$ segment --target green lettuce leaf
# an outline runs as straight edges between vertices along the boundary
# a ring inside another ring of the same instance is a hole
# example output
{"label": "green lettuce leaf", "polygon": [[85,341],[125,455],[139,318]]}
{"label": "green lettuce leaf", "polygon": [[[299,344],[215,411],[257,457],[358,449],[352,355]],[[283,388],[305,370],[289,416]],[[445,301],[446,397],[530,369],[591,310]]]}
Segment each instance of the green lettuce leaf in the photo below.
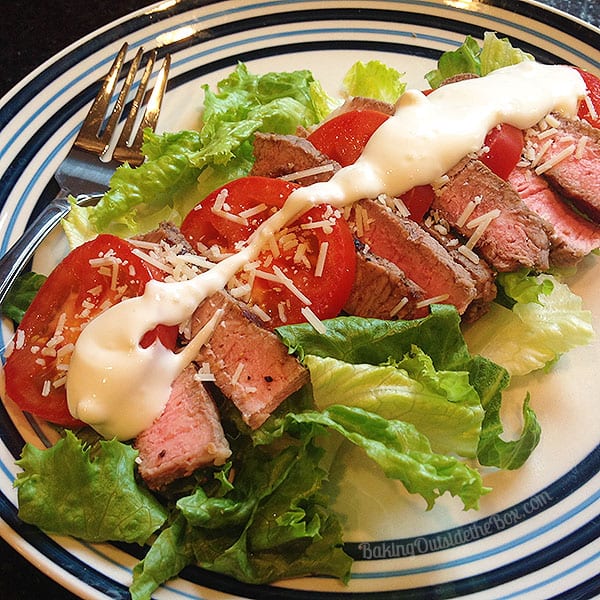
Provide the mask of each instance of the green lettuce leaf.
{"label": "green lettuce leaf", "polygon": [[[510,376],[503,367],[485,358],[471,354],[460,327],[460,317],[453,307],[445,305],[434,305],[426,318],[409,321],[384,321],[354,317],[342,317],[323,322],[326,330],[324,334],[318,333],[308,324],[281,327],[276,330],[288,348],[303,360],[309,355],[334,358],[353,364],[381,365],[390,360],[399,361],[416,346],[429,356],[435,369],[445,371],[465,371],[469,373],[469,382],[479,395],[485,415],[482,425],[481,440],[486,440],[485,445],[479,442],[477,456],[480,463],[492,466],[511,465],[504,468],[518,468],[539,442],[539,426],[532,410],[527,407],[528,415],[518,439],[513,442],[505,442],[500,436],[503,430],[500,414],[502,392],[510,382]],[[512,460],[517,445],[519,447],[518,460]],[[489,450],[493,445],[495,449],[493,453]]]}
{"label": "green lettuce leaf", "polygon": [[310,371],[313,394],[316,406],[321,410],[335,404],[361,408],[385,418],[400,420],[413,424],[417,430],[426,436],[434,450],[441,453],[456,453],[462,456],[475,457],[480,436],[483,411],[478,394],[470,384],[468,371],[436,371],[431,363],[431,359],[415,346],[408,357],[397,363],[379,366],[364,364],[356,365],[328,357],[307,356],[305,362]]}
{"label": "green lettuce leaf", "polygon": [[507,38],[498,38],[494,32],[485,32],[482,46],[480,47],[476,40],[468,35],[462,45],[455,50],[444,52],[439,59],[437,68],[424,75],[433,90],[441,85],[444,80],[455,75],[464,74],[474,74],[480,76],[484,76],[497,69],[519,63],[525,60],[533,60],[532,56],[513,46]]}
{"label": "green lettuce leaf", "polygon": [[26,311],[40,288],[46,279],[44,275],[29,272],[18,276],[6,295],[2,303],[1,308],[2,314],[8,318],[12,319],[16,324],[20,323]]}
{"label": "green lettuce leaf", "polygon": [[480,497],[490,490],[483,485],[479,472],[452,456],[433,452],[427,438],[411,424],[400,420],[389,419],[359,408],[340,405],[332,405],[321,412],[307,411],[300,413],[288,413],[267,423],[260,435],[261,442],[271,442],[284,432],[291,432],[298,436],[306,435],[305,430],[319,425],[324,430],[335,431],[347,440],[363,449],[367,455],[379,465],[387,477],[400,481],[410,493],[420,494],[425,500],[428,508],[432,508],[437,498],[447,492],[462,499],[465,509],[477,508]]}
{"label": "green lettuce leaf", "polygon": [[466,329],[465,336],[471,350],[503,366],[513,375],[524,375],[533,371],[551,366],[561,355],[575,347],[589,344],[594,338],[591,312],[583,308],[581,298],[572,292],[568,286],[549,273],[536,276],[523,272],[500,275],[498,281],[507,297],[512,301],[512,309],[493,303],[490,311],[474,326]]}
{"label": "green lettuce leaf", "polygon": [[479,75],[481,74],[481,65],[479,57],[481,50],[476,40],[468,35],[461,46],[455,50],[444,52],[438,60],[437,68],[425,74],[425,78],[434,90],[441,85],[444,80],[455,75],[469,73]]}
{"label": "green lettuce leaf", "polygon": [[301,440],[287,439],[288,445],[278,453],[269,449],[247,448],[242,457],[238,472],[231,486],[213,497],[200,487],[191,495],[178,499],[177,508],[180,513],[173,523],[161,533],[142,562],[135,569],[131,592],[134,600],[147,599],[159,584],[178,573],[184,565],[193,563],[248,583],[265,583],[283,578],[317,574],[334,576],[347,581],[352,561],[342,550],[341,527],[327,507],[330,502],[322,487],[326,473],[318,466],[324,451],[312,443],[314,431],[309,429]]}
{"label": "green lettuce leaf", "polygon": [[502,400],[502,393],[508,386],[510,382],[510,377],[506,370],[498,368],[496,364],[480,356],[474,356],[472,363],[472,380],[479,393],[485,413],[477,454],[479,464],[505,469],[513,470],[521,467],[538,445],[541,434],[541,428],[534,412],[529,405],[529,394],[525,398],[522,409],[523,417],[522,430],[518,438],[511,440],[503,440],[504,429],[500,415]]}
{"label": "green lettuce leaf", "polygon": [[286,346],[302,360],[308,355],[336,358],[354,364],[365,363],[375,365],[381,365],[390,359],[400,361],[415,345],[431,358],[433,366],[440,370],[463,370],[469,363],[471,357],[460,328],[460,317],[455,308],[449,305],[434,305],[429,316],[419,319],[390,321],[357,317],[341,317],[324,321],[325,333],[319,333],[308,323],[281,327],[276,330]]}
{"label": "green lettuce leaf", "polygon": [[525,52],[518,48],[512,46],[508,38],[498,38],[495,33],[486,31],[480,55],[481,69],[481,75],[484,76],[497,69],[513,65],[528,60],[534,60],[533,56]]}
{"label": "green lettuce leaf", "polygon": [[377,60],[372,60],[365,63],[361,61],[356,62],[349,70],[344,77],[343,82],[346,91],[349,96],[361,96],[380,100],[394,104],[404,92],[406,88],[406,83],[401,80],[406,73],[400,73],[395,69]]}
{"label": "green lettuce leaf", "polygon": [[24,470],[17,475],[14,485],[18,488],[19,516],[23,521],[37,526],[47,532],[73,536],[90,542],[115,541],[143,543],[163,524],[167,516],[165,508],[147,491],[137,486],[134,474],[136,450],[115,440],[103,442],[93,448],[85,445],[70,431],[66,429],[66,435],[49,449],[40,450],[30,444],[25,445],[21,458],[16,463]]}
{"label": "green lettuce leaf", "polygon": [[144,151],[149,159],[135,169],[126,164],[119,167],[111,179],[109,189],[96,206],[75,207],[62,223],[72,248],[100,232],[107,232],[124,237],[131,236],[155,228],[162,220],[171,220],[178,224],[196,202],[195,183],[201,171],[190,159],[202,147],[199,132],[187,131],[158,135],[146,129]]}

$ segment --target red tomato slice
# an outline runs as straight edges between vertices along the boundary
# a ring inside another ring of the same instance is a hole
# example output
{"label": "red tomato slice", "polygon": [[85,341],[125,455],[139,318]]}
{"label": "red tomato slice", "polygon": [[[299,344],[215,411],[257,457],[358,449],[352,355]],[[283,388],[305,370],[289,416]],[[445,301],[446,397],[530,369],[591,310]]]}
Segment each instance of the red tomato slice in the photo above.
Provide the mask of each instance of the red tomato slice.
{"label": "red tomato slice", "polygon": [[342,166],[348,166],[357,160],[369,139],[379,126],[390,117],[386,114],[373,110],[366,109],[347,112],[326,121],[308,136],[308,140],[319,150],[330,158],[336,161]]}
{"label": "red tomato slice", "polygon": [[[276,250],[271,245],[263,250],[257,259],[260,264],[255,271],[242,271],[236,276],[240,283],[252,285],[248,301],[259,307],[271,317],[266,326],[270,328],[307,321],[301,310],[307,305],[302,296],[310,301],[309,307],[321,320],[337,316],[343,307],[350,293],[354,280],[356,261],[353,237],[347,224],[339,212],[328,205],[320,205],[313,208],[276,235]],[[290,192],[299,186],[282,180],[259,177],[246,177],[231,182],[212,193],[187,215],[180,229],[192,245],[217,243],[224,252],[234,251],[236,242],[247,239],[252,232],[277,209],[282,207]],[[253,209],[259,211],[244,222],[230,217]],[[221,213],[223,198],[227,203],[227,216]]]}
{"label": "red tomato slice", "polygon": [[[188,214],[181,226],[181,231],[192,244],[200,242],[209,247],[214,244],[231,252],[236,242],[246,240],[259,224],[284,204],[286,198],[297,185],[283,180],[263,177],[250,176],[238,179],[212,192]],[[256,213],[247,217],[245,211]]]}
{"label": "red tomato slice", "polygon": [[522,131],[512,125],[506,124],[500,124],[489,132],[486,137],[484,145],[489,150],[478,158],[498,176],[506,180],[519,161],[521,156],[524,144],[524,137]]}
{"label": "red tomato slice", "polygon": [[425,214],[427,213],[433,202],[435,195],[434,191],[431,185],[423,185],[419,186],[416,186],[401,196],[403,202],[410,212],[410,218],[418,222],[422,221]]}
{"label": "red tomato slice", "polygon": [[[132,246],[126,241],[111,235],[101,235],[72,251],[52,272],[34,299],[17,330],[15,337],[15,348],[6,361],[5,367],[7,395],[23,410],[59,425],[77,426],[82,424],[72,417],[68,409],[64,381],[73,348],[82,328],[92,319],[108,307],[117,303],[123,298],[141,295],[147,282],[159,273],[132,252]],[[144,343],[148,346],[156,337],[173,349],[177,327],[161,326],[145,336]]]}
{"label": "red tomato slice", "polygon": [[582,101],[579,106],[578,117],[586,121],[595,128],[600,128],[600,78],[582,69],[575,67],[582,77],[586,85],[588,92],[588,97],[595,113],[595,115],[590,113],[590,110],[587,102]]}

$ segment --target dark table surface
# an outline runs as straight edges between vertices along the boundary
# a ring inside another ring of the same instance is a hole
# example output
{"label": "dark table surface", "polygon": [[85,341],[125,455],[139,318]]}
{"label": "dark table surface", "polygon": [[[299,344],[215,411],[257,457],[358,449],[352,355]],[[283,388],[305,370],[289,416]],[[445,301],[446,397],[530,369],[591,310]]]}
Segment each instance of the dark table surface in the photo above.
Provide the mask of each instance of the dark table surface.
{"label": "dark table surface", "polygon": [[[18,82],[36,67],[73,42],[104,25],[135,10],[153,4],[146,0],[105,0],[99,4],[84,3],[80,0],[54,0],[50,2],[39,0],[12,0],[3,3],[0,31],[0,98]],[[0,598],[7,600],[29,600],[35,598],[47,600],[71,600],[75,597],[33,567],[4,541],[0,539]],[[600,5],[597,0],[546,0],[546,4],[567,12],[600,27]]]}

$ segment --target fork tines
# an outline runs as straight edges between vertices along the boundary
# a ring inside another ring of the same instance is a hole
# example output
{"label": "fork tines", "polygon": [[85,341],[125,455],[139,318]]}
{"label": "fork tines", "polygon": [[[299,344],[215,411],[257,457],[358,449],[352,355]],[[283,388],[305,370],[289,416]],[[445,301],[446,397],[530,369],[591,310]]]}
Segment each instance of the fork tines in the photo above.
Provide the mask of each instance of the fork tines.
{"label": "fork tines", "polygon": [[150,52],[120,135],[115,146],[117,128],[138,73],[144,52],[143,48],[139,49],[132,61],[112,110],[110,110],[112,97],[116,91],[129,44],[124,43],[117,55],[109,71],[104,78],[102,85],[84,121],[75,143],[80,149],[92,152],[106,160],[113,159],[119,162],[127,162],[133,166],[139,165],[143,160],[141,149],[144,129],[148,127],[154,129],[157,121],[166,87],[170,65],[170,56],[166,55],[151,93],[147,88],[157,59],[157,50]]}

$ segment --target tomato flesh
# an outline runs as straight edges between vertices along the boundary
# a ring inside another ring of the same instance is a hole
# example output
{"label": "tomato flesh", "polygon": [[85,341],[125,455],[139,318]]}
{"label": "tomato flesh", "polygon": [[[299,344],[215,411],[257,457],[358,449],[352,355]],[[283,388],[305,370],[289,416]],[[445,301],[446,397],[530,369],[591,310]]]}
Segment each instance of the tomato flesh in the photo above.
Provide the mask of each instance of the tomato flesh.
{"label": "tomato flesh", "polygon": [[479,160],[483,163],[502,179],[506,180],[521,158],[524,144],[524,139],[523,132],[519,129],[509,124],[503,123],[492,129],[487,135],[485,139],[484,145],[486,152],[479,156]]}
{"label": "tomato flesh", "polygon": [[594,114],[591,113],[587,102],[581,101],[578,111],[578,117],[586,121],[595,128],[600,128],[600,78],[580,68],[574,67],[582,77],[586,85],[588,94],[589,101],[593,108]]}
{"label": "tomato flesh", "polygon": [[[259,308],[270,317],[264,324],[269,328],[307,321],[301,309],[308,307],[321,320],[339,315],[349,295],[354,281],[356,261],[354,242],[348,225],[339,212],[327,204],[314,207],[276,234],[270,244],[263,248],[255,261],[258,265],[255,270],[241,271],[236,276],[238,283],[251,289],[244,299]],[[297,185],[283,180],[260,177],[246,177],[230,182],[212,193],[187,215],[181,226],[181,231],[194,247],[218,245],[220,252],[234,252],[238,243],[247,240],[260,224],[280,208]],[[245,221],[238,219],[246,210],[254,214]],[[227,205],[227,216],[222,213],[224,198]]]}
{"label": "tomato flesh", "polygon": [[401,196],[402,201],[410,212],[410,218],[418,222],[422,222],[425,215],[428,212],[435,197],[435,193],[431,185],[419,185],[421,186],[416,186]]}
{"label": "tomato flesh", "polygon": [[308,140],[320,151],[344,167],[354,163],[359,157],[368,141],[373,134],[390,116],[378,111],[366,109],[346,112],[326,121],[308,136]]}
{"label": "tomato flesh", "polygon": [[[64,382],[73,348],[83,327],[107,308],[125,298],[141,295],[147,282],[158,274],[141,258],[135,255],[129,242],[105,233],[73,250],[51,273],[32,302],[15,334],[15,348],[6,361],[5,368],[7,395],[23,410],[54,423],[72,427],[82,425],[69,413]],[[145,336],[144,341],[148,345],[157,338],[173,349],[177,327],[160,326]]]}

